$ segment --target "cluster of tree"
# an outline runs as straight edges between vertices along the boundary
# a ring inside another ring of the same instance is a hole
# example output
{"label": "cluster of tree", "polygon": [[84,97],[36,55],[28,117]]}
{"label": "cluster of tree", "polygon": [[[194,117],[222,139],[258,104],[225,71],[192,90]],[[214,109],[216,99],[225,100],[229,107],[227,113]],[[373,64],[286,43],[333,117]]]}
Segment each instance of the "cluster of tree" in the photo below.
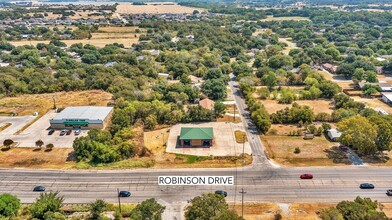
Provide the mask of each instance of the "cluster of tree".
{"label": "cluster of tree", "polygon": [[[64,197],[59,196],[58,192],[52,192],[48,193],[41,193],[34,203],[30,205],[20,213],[21,204],[19,199],[15,196],[8,194],[0,194],[0,218],[9,219],[19,219],[18,217],[25,219],[50,220],[66,220],[67,218],[62,208],[63,207]],[[128,216],[132,219],[152,219],[157,220],[162,219],[162,214],[166,208],[160,204],[153,198],[140,202],[136,207],[132,209]],[[104,212],[113,210],[112,206],[101,199],[98,199],[91,203],[86,207],[90,214],[84,219],[93,220],[107,219],[103,215]],[[122,213],[115,209],[115,219],[122,219]]]}
{"label": "cluster of tree", "polygon": [[270,116],[264,106],[260,103],[257,100],[253,95],[254,89],[253,81],[249,78],[243,78],[240,82],[240,88],[246,100],[246,101],[250,115],[251,118],[256,127],[263,133],[267,133],[270,127],[271,127],[271,123]]}
{"label": "cluster of tree", "polygon": [[194,198],[190,201],[190,205],[186,209],[185,214],[185,218],[188,220],[204,219],[217,220],[241,220],[242,218],[236,214],[236,212],[228,208],[228,205],[223,195],[213,194],[212,192],[207,194],[203,194]]}
{"label": "cluster of tree", "polygon": [[343,201],[337,204],[336,207],[333,207],[322,210],[319,215],[322,220],[348,220],[369,219],[385,220],[389,219],[383,211],[380,212],[381,204],[376,201],[373,201],[369,198],[362,198],[358,196],[354,201]]}
{"label": "cluster of tree", "polygon": [[313,121],[315,117],[312,109],[308,106],[301,106],[294,102],[291,108],[287,107],[284,109],[280,110],[275,113],[273,113],[270,115],[272,123],[279,124],[285,123],[286,124],[295,124],[299,123],[300,124],[309,123],[313,122]]}
{"label": "cluster of tree", "polygon": [[136,155],[145,156],[148,152],[147,148],[139,149],[135,148],[134,143],[130,140],[132,137],[132,129],[128,128],[124,128],[119,131],[113,136],[109,131],[101,130],[90,130],[87,136],[83,137],[76,138],[73,144],[73,148],[75,152],[77,161],[85,161],[93,163],[106,163],[115,162],[123,159],[127,159]]}
{"label": "cluster of tree", "polygon": [[338,129],[342,132],[342,136],[340,138],[341,143],[354,149],[360,154],[365,155],[373,155],[379,152],[386,151],[390,151],[392,148],[392,117],[389,115],[384,116],[382,115],[376,114],[368,117],[356,116],[346,118],[338,123]]}

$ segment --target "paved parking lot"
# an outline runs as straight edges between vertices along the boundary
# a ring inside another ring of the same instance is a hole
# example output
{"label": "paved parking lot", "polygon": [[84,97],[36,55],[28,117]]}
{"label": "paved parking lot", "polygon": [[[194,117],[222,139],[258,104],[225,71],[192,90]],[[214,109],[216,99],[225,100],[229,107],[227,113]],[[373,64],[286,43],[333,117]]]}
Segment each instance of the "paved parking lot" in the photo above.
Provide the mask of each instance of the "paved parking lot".
{"label": "paved parking lot", "polygon": [[9,127],[4,130],[0,132],[1,135],[11,135],[15,133],[19,130],[25,125],[34,119],[35,119],[35,116],[15,116],[11,117],[9,116],[5,117],[1,116],[0,119],[0,126],[4,125],[8,123],[12,123],[11,124]]}
{"label": "paved parking lot", "polygon": [[[6,139],[11,139],[15,142],[18,142],[17,147],[35,147],[35,142],[40,139],[44,142],[45,145],[50,143],[54,144],[55,148],[72,148],[72,144],[76,137],[86,136],[88,131],[82,131],[80,135],[75,136],[73,132],[69,135],[60,136],[60,131],[55,131],[52,135],[48,135],[50,125],[49,120],[54,117],[57,113],[51,111],[43,116],[18,135],[14,135],[16,131],[23,127],[28,121],[24,123],[17,124],[19,128],[13,128],[9,131],[7,130],[14,126],[11,126],[0,133],[0,144]],[[15,117],[2,117],[0,123],[13,123]],[[30,117],[29,115],[25,117]],[[28,119],[24,119],[25,121]],[[13,131],[16,129],[14,133]]]}
{"label": "paved parking lot", "polygon": [[[201,156],[230,156],[241,155],[243,148],[243,144],[235,141],[234,131],[239,130],[244,131],[242,124],[237,124],[225,122],[209,122],[207,123],[200,123],[178,124],[173,126],[170,130],[167,145],[166,152],[173,153],[194,155]],[[177,147],[177,139],[180,134],[181,127],[213,127],[214,137],[214,145],[209,148],[196,147],[182,148]],[[250,154],[252,153],[250,146],[247,141],[244,145],[244,152]]]}

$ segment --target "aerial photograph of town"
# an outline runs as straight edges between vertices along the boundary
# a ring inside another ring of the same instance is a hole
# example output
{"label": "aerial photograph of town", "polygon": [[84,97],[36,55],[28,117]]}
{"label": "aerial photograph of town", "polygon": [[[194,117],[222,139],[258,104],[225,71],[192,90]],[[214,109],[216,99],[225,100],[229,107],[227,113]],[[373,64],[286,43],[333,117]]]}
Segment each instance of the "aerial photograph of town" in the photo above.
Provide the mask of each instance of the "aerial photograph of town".
{"label": "aerial photograph of town", "polygon": [[0,220],[301,220],[389,220],[392,216],[392,0],[36,0],[0,0]]}

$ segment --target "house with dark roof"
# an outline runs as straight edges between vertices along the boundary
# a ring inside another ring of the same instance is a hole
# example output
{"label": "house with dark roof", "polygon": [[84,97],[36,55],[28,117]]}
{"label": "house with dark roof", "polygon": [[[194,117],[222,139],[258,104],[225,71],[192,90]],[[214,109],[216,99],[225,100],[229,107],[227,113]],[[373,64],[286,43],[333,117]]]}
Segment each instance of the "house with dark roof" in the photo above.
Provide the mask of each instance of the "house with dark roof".
{"label": "house with dark roof", "polygon": [[182,127],[181,130],[179,138],[179,145],[183,147],[209,147],[213,146],[213,141],[214,137],[213,132],[213,128],[211,127]]}

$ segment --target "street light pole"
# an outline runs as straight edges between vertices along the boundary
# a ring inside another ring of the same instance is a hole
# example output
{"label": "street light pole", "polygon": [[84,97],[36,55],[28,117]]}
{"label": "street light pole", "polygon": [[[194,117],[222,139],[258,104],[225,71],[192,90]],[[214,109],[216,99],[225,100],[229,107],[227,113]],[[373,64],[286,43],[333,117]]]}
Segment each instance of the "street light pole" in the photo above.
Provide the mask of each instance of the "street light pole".
{"label": "street light pole", "polygon": [[[240,192],[242,195],[242,219],[244,219],[244,194],[246,193],[243,188],[242,188]],[[242,142],[243,140],[243,144],[242,159],[242,167],[244,167],[244,148],[246,133],[242,135],[243,139]],[[243,177],[242,179],[242,186],[243,184]],[[244,174],[242,172],[242,178]]]}
{"label": "street light pole", "polygon": [[246,193],[243,188],[242,188],[240,192],[242,195],[242,219],[244,219],[244,194]]}
{"label": "street light pole", "polygon": [[117,187],[117,195],[118,199],[119,209],[120,213],[122,213],[121,206],[121,202],[119,194],[119,190]]}

